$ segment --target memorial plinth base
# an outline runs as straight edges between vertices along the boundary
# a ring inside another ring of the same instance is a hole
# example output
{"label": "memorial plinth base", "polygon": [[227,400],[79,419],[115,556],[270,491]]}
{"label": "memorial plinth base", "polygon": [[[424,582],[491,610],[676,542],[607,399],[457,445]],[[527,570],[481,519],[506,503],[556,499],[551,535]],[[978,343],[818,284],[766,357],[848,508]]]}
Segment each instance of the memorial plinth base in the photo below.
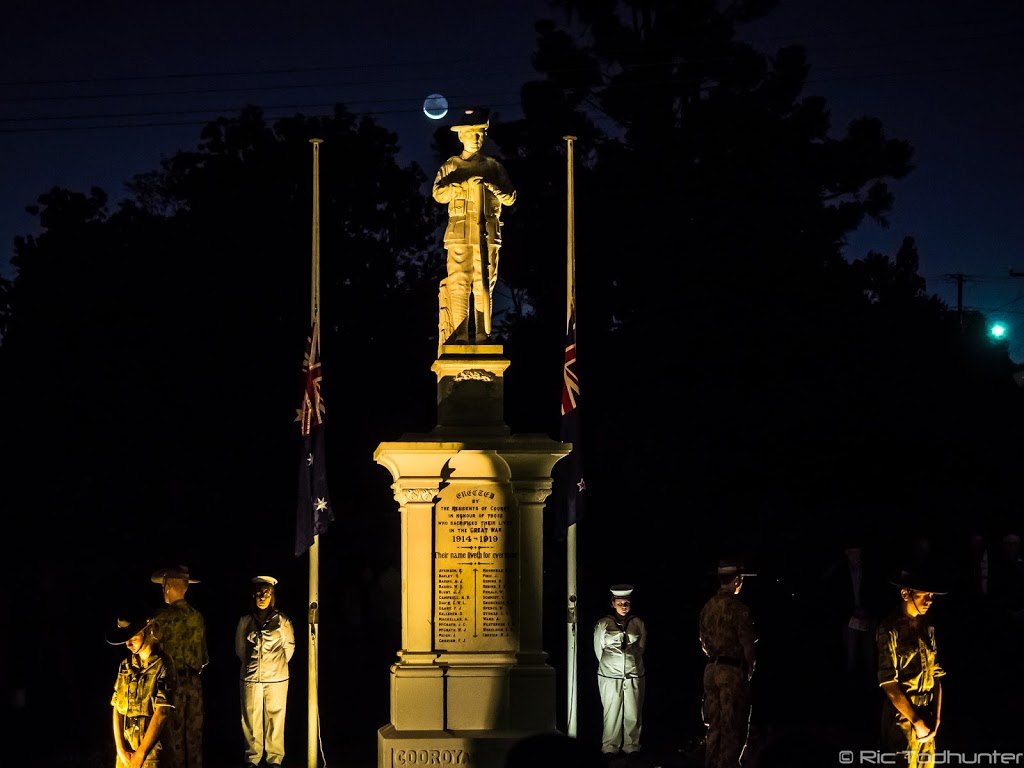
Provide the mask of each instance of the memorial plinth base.
{"label": "memorial plinth base", "polygon": [[428,434],[406,434],[401,441],[380,443],[373,458],[390,471],[402,521],[402,646],[390,671],[390,722],[378,730],[378,767],[461,765],[502,768],[510,745],[530,736],[555,732],[555,671],[542,648],[543,542],[543,509],[552,487],[551,469],[571,448],[544,435],[511,435],[503,419],[503,374],[508,365],[499,345],[445,345],[433,368],[437,376],[438,425]]}
{"label": "memorial plinth base", "polygon": [[555,669],[544,663],[507,665],[477,662],[468,654],[448,654],[450,663],[426,666],[398,663],[391,667],[391,713],[390,726],[399,731],[514,731],[523,735],[554,729]]}
{"label": "memorial plinth base", "polygon": [[484,768],[503,768],[508,750],[526,735],[535,735],[512,732],[490,731],[451,731],[440,733],[434,732],[396,731],[392,725],[386,725],[378,731],[378,768],[410,768],[414,766],[478,766]]}

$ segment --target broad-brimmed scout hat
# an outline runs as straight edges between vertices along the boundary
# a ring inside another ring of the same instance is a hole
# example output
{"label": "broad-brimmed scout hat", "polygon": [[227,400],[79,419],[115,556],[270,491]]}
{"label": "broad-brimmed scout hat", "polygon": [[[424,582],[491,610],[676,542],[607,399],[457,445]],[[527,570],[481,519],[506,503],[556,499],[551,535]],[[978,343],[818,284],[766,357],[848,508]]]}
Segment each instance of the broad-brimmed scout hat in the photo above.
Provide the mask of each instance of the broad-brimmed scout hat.
{"label": "broad-brimmed scout hat", "polygon": [[727,558],[723,558],[718,561],[717,569],[709,572],[713,575],[723,576],[727,575],[731,576],[740,575],[746,577],[756,576],[758,574],[746,571],[743,563],[740,559]]}
{"label": "broad-brimmed scout hat", "polygon": [[256,576],[251,579],[253,585],[267,585],[273,587],[277,585],[278,581],[279,580],[271,576],[261,575],[263,576]]}
{"label": "broad-brimmed scout hat", "polygon": [[162,584],[165,579],[179,579],[187,581],[190,584],[197,584],[201,581],[190,578],[188,567],[184,565],[179,565],[161,569],[152,574],[151,579],[152,583]]}
{"label": "broad-brimmed scout hat", "polygon": [[140,606],[133,606],[120,612],[114,622],[114,626],[107,632],[105,638],[107,643],[113,645],[122,645],[144,629],[152,620],[152,611]]}
{"label": "broad-brimmed scout hat", "polygon": [[617,584],[610,587],[610,592],[613,598],[619,598],[630,597],[634,589],[632,585],[626,584]]}
{"label": "broad-brimmed scout hat", "polygon": [[465,110],[459,122],[451,126],[450,130],[456,132],[468,128],[472,128],[486,131],[489,127],[489,110],[485,108],[479,108],[473,107]]}
{"label": "broad-brimmed scout hat", "polygon": [[920,592],[928,592],[938,595],[948,595],[948,590],[940,575],[931,567],[921,565],[917,566],[905,566],[897,576],[889,582],[895,586]]}

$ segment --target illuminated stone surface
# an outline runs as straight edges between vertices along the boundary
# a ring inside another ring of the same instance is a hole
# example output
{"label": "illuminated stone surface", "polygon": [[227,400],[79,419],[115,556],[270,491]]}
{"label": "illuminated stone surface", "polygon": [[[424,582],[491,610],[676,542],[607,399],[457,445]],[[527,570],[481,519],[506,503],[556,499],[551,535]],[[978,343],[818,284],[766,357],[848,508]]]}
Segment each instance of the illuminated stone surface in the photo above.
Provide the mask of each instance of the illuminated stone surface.
{"label": "illuminated stone surface", "polygon": [[488,340],[492,330],[492,294],[498,278],[498,261],[502,238],[501,208],[515,203],[516,192],[503,165],[481,151],[489,122],[484,110],[467,110],[461,122],[453,127],[463,145],[463,152],[447,160],[437,172],[432,189],[433,199],[447,206],[449,219],[444,235],[444,246],[447,252],[447,276],[439,286],[439,351],[444,344],[482,344]]}
{"label": "illuminated stone surface", "polygon": [[555,731],[555,672],[542,648],[543,542],[543,508],[552,486],[551,470],[569,448],[543,435],[511,435],[502,418],[502,380],[508,364],[499,345],[445,346],[433,367],[438,379],[438,425],[431,433],[404,435],[401,441],[380,443],[373,458],[393,475],[392,489],[401,514],[402,642],[390,675],[390,722],[378,730],[378,766],[466,764],[499,768],[510,745],[528,735]]}

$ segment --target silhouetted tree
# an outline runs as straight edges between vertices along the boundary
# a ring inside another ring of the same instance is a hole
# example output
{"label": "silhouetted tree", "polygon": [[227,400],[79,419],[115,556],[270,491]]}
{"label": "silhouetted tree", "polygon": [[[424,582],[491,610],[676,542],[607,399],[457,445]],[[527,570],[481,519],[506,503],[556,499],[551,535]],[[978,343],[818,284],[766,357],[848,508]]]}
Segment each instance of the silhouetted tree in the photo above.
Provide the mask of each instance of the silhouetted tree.
{"label": "silhouetted tree", "polygon": [[[252,517],[271,521],[284,552],[290,549],[297,441],[294,411],[301,391],[300,366],[309,320],[313,136],[325,140],[320,149],[321,235],[325,392],[334,428],[328,456],[347,497],[389,493],[371,457],[375,442],[411,427],[433,427],[429,368],[436,342],[436,259],[427,259],[440,220],[421,190],[425,178],[418,166],[399,166],[397,138],[368,119],[357,119],[339,106],[333,116],[310,118],[299,115],[268,125],[255,107],[207,125],[196,148],[176,153],[130,182],[128,198],[111,211],[105,192],[54,189],[38,198],[39,236],[16,239],[13,283],[5,296],[9,317],[0,357],[5,383],[4,418],[18,444],[8,443],[5,473],[13,497],[30,499],[36,516],[16,522],[18,535],[34,531],[39,519],[66,520],[62,551],[75,557],[83,531],[100,544],[88,557],[105,561],[127,520],[142,513],[162,531],[157,544],[170,552],[193,551],[206,539],[267,540],[267,530],[238,523]],[[419,404],[409,397],[406,381],[426,378]],[[352,416],[364,410],[381,415],[372,421]]]}
{"label": "silhouetted tree", "polygon": [[[846,240],[867,218],[885,225],[894,200],[888,183],[912,171],[910,144],[887,136],[877,118],[858,118],[836,135],[825,99],[805,93],[809,66],[804,49],[793,46],[766,54],[737,39],[737,26],[770,13],[776,2],[556,0],[566,24],[540,21],[535,64],[543,78],[522,88],[524,119],[491,129],[521,196],[508,223],[506,280],[526,289],[539,317],[512,330],[509,344],[549,338],[553,357],[564,326],[565,134],[577,135],[576,223],[580,361],[594,492],[610,521],[631,505],[636,486],[623,477],[658,479],[650,457],[664,451],[687,470],[689,503],[702,508],[760,509],[742,518],[755,524],[765,498],[777,498],[795,522],[823,496],[892,493],[903,499],[919,493],[923,475],[941,485],[955,482],[923,445],[936,446],[928,423],[935,405],[953,394],[927,373],[948,363],[957,339],[941,302],[926,292],[912,241],[906,241],[895,258],[873,253],[853,261]],[[891,394],[894,386],[923,399],[917,409]],[[723,535],[738,529],[733,519],[720,518]],[[921,455],[921,466],[907,467],[907,455]]]}

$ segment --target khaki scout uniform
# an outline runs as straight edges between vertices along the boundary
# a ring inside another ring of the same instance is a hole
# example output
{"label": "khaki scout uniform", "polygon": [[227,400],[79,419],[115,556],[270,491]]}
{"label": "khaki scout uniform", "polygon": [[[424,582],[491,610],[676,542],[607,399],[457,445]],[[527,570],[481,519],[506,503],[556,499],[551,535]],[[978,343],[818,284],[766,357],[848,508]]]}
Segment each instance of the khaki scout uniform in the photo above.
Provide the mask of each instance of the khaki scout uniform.
{"label": "khaki scout uniform", "polygon": [[718,591],[703,607],[699,619],[700,640],[708,659],[703,678],[704,694],[702,705],[703,720],[708,727],[705,744],[705,768],[734,768],[738,766],[748,735],[751,706],[751,692],[747,659],[752,657],[756,638],[752,621],[747,606],[733,594]]}
{"label": "khaki scout uniform", "polygon": [[[173,666],[155,651],[149,657],[144,667],[136,654],[120,663],[111,704],[122,716],[124,739],[133,751],[137,750],[145,734],[150,721],[158,707],[173,707]],[[146,768],[166,768],[167,763],[160,758],[166,742],[167,735],[166,726],[164,732],[143,763]]]}
{"label": "khaki scout uniform", "polygon": [[165,768],[202,768],[202,737],[204,713],[203,696],[200,673],[209,662],[204,619],[199,611],[182,599],[162,608],[156,615],[157,633],[164,654],[172,660],[177,676],[176,705],[165,728]]}
{"label": "khaki scout uniform", "polygon": [[[875,633],[879,661],[878,672],[879,685],[894,681],[898,682],[913,706],[927,710],[934,716],[936,703],[936,681],[946,674],[938,663],[934,627],[922,617],[914,619],[901,612],[884,620]],[[904,717],[886,696],[883,703],[881,729],[882,747],[883,752],[908,752],[906,761],[898,764],[913,766],[932,762],[935,751],[935,739],[920,744],[912,723]]]}

